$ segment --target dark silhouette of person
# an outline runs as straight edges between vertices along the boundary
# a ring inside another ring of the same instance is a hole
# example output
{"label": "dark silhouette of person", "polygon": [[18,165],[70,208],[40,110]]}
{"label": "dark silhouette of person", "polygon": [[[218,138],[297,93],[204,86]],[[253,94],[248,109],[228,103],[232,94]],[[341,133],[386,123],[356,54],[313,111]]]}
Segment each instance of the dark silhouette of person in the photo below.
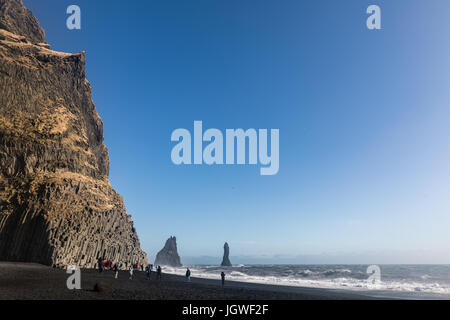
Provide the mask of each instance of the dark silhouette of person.
{"label": "dark silhouette of person", "polygon": [[223,288],[225,284],[225,274],[222,270],[221,274],[221,278],[222,286]]}
{"label": "dark silhouette of person", "polygon": [[103,260],[104,259],[100,258],[98,260],[98,266],[99,272],[100,274],[103,270]]}
{"label": "dark silhouette of person", "polygon": [[145,269],[147,277],[147,281],[148,280],[150,279],[151,271],[150,265],[147,265],[146,269]]}
{"label": "dark silhouette of person", "polygon": [[158,280],[161,280],[162,278],[162,270],[161,266],[158,266],[157,269],[157,274]]}
{"label": "dark silhouette of person", "polygon": [[189,268],[187,268],[186,274],[186,278],[187,282],[191,282],[190,281],[191,272]]}

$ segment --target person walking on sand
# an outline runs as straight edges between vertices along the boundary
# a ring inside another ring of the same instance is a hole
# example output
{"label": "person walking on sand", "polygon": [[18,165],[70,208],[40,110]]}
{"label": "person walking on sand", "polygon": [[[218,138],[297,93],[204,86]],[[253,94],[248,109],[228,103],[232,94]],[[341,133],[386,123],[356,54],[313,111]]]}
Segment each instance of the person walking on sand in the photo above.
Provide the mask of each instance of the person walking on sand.
{"label": "person walking on sand", "polygon": [[222,270],[221,274],[221,278],[222,286],[223,288],[225,284],[225,274]]}
{"label": "person walking on sand", "polygon": [[134,269],[133,265],[131,266],[129,271],[130,275],[129,279],[132,280],[133,280],[133,275]]}
{"label": "person walking on sand", "polygon": [[187,282],[191,282],[190,281],[191,272],[189,268],[187,268],[186,274],[186,278]]}
{"label": "person walking on sand", "polygon": [[115,274],[115,279],[119,278],[118,277],[118,268],[117,264],[118,263],[114,264],[113,270]]}
{"label": "person walking on sand", "polygon": [[161,266],[158,266],[157,269],[157,276],[158,280],[161,280],[162,278],[162,271]]}
{"label": "person walking on sand", "polygon": [[150,265],[147,265],[146,269],[145,269],[147,277],[147,280],[151,279],[150,278],[151,272]]}

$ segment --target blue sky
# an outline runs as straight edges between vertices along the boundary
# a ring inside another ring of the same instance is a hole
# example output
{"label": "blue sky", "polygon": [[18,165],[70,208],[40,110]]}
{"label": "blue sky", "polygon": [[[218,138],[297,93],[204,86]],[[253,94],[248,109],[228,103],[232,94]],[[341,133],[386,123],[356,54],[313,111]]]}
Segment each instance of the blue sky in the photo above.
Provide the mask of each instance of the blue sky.
{"label": "blue sky", "polygon": [[[104,133],[111,160],[110,182],[124,198],[128,211],[132,215],[143,247],[152,259],[170,235],[177,235],[181,257],[221,256],[224,241],[230,242],[231,254],[244,263],[253,259],[262,259],[302,263],[450,263],[450,92],[447,87],[450,82],[450,4],[447,0],[381,1],[344,0],[340,1],[182,0],[147,1],[24,0],[25,5],[38,17],[54,50],[69,52],[87,51],[87,75],[93,89],[93,100],[104,123]],[[179,128],[193,129],[193,120],[202,120],[204,128],[280,128],[280,172],[275,176],[261,176],[256,166],[174,166],[170,159],[172,130]],[[69,31],[66,27],[66,8],[73,3],[79,5],[82,13],[82,31]],[[377,3],[382,9],[382,30],[370,31],[366,28],[366,7]]]}

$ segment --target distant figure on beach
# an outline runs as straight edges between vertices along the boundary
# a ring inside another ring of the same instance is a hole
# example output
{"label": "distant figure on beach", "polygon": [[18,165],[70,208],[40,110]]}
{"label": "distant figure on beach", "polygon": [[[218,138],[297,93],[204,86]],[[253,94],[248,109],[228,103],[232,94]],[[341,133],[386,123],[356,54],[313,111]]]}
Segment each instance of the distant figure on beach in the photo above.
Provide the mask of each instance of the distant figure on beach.
{"label": "distant figure on beach", "polygon": [[162,278],[162,271],[161,266],[158,266],[157,269],[157,276],[158,280],[161,280]]}
{"label": "distant figure on beach", "polygon": [[118,277],[118,268],[117,264],[118,263],[114,264],[113,270],[115,273],[115,279],[119,278]]}
{"label": "distant figure on beach", "polygon": [[223,288],[225,284],[225,274],[222,270],[221,274],[222,286]]}
{"label": "distant figure on beach", "polygon": [[189,268],[187,268],[186,274],[186,278],[187,282],[191,282],[190,281],[191,272]]}
{"label": "distant figure on beach", "polygon": [[103,260],[104,259],[100,258],[98,260],[98,266],[99,272],[100,274],[103,270]]}
{"label": "distant figure on beach", "polygon": [[128,279],[133,280],[134,265],[133,267],[133,264],[130,268],[129,272],[130,274],[130,278]]}
{"label": "distant figure on beach", "polygon": [[146,269],[145,269],[147,277],[147,280],[149,280],[151,275],[151,269],[150,265],[147,265]]}

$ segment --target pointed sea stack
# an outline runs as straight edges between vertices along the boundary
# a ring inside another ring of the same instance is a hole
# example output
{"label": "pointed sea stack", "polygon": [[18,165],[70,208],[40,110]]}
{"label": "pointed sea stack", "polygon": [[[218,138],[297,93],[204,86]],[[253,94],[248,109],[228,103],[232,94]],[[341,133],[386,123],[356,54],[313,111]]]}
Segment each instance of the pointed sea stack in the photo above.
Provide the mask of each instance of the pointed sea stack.
{"label": "pointed sea stack", "polygon": [[229,258],[229,246],[227,242],[224,245],[224,252],[223,259],[221,265],[222,266],[228,267],[232,266],[232,265]]}
{"label": "pointed sea stack", "polygon": [[176,237],[170,237],[166,242],[164,248],[160,251],[158,253],[155,260],[155,265],[164,265],[174,267],[181,267],[182,265],[177,250],[177,246]]}
{"label": "pointed sea stack", "polygon": [[107,149],[103,142],[103,125],[91,99],[91,87],[85,76],[85,53],[70,54],[53,51],[45,41],[45,35],[37,20],[29,10],[25,8],[21,0],[0,0],[0,260],[24,262],[34,262],[61,267],[74,264],[84,267],[95,267],[98,257],[118,263],[122,269],[133,263],[147,264],[147,256],[142,250],[130,215],[126,213],[122,197],[109,184],[109,157]]}

